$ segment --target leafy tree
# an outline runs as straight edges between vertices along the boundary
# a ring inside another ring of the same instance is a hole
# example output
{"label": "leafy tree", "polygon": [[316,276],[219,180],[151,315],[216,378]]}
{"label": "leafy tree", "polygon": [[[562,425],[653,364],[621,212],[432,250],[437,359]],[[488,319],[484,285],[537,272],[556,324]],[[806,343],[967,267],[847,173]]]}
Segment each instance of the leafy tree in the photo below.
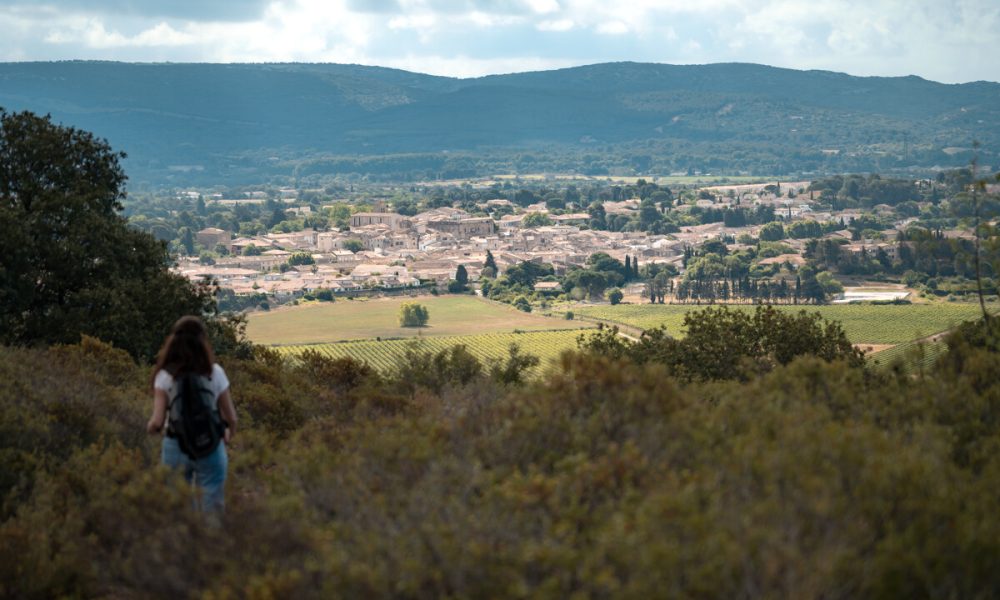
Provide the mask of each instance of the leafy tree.
{"label": "leafy tree", "polygon": [[399,323],[401,327],[425,327],[429,320],[429,313],[426,307],[418,303],[404,303],[400,306],[399,313]]}
{"label": "leafy tree", "polygon": [[515,308],[524,312],[532,312],[532,308],[530,302],[525,296],[518,296],[512,303]]}
{"label": "leafy tree", "polygon": [[609,301],[611,305],[618,305],[623,298],[623,293],[621,289],[617,288],[613,288],[607,292],[607,296]]}
{"label": "leafy tree", "polygon": [[841,360],[856,368],[863,368],[864,355],[851,344],[839,323],[824,321],[818,313],[787,314],[772,307],[758,307],[754,313],[722,307],[686,313],[684,320],[685,338],[671,338],[663,327],[646,331],[638,342],[632,343],[618,337],[616,328],[580,340],[581,348],[618,358],[627,357],[638,363],[654,362],[664,364],[679,378],[690,380],[748,379],[753,375],[769,371],[779,364],[787,364],[798,356],[811,355],[827,361]]}
{"label": "leafy tree", "polygon": [[286,211],[283,207],[278,206],[273,209],[272,213],[269,218],[267,224],[268,228],[274,228],[281,223],[285,221],[288,217]]}
{"label": "leafy tree", "polygon": [[826,292],[817,278],[815,269],[809,265],[805,265],[799,270],[798,275],[801,279],[801,298],[807,301],[812,301],[818,304],[826,302],[827,296]]}
{"label": "leafy tree", "polygon": [[545,201],[546,208],[550,210],[561,210],[566,208],[566,201],[562,196],[557,193],[553,193],[546,196]]}
{"label": "leafy tree", "polygon": [[823,230],[819,223],[813,220],[805,220],[803,221],[796,221],[789,225],[787,229],[787,236],[794,239],[817,238],[823,236]]}
{"label": "leafy tree", "polygon": [[456,272],[455,280],[461,285],[464,286],[468,284],[469,278],[467,270],[464,265],[458,265]]}
{"label": "leafy tree", "polygon": [[291,255],[287,261],[290,266],[313,265],[315,261],[310,253],[304,252],[296,252]]}
{"label": "leafy tree", "polygon": [[528,371],[540,363],[540,359],[536,356],[524,353],[518,344],[512,343],[508,348],[508,357],[504,360],[495,362],[490,366],[489,373],[491,380],[503,386],[514,386],[522,384]]}
{"label": "leafy tree", "polygon": [[653,231],[662,218],[660,211],[652,200],[644,200],[641,204],[639,214],[639,226],[642,231]]}
{"label": "leafy tree", "polygon": [[393,204],[396,213],[405,216],[412,216],[416,215],[418,211],[418,207],[415,201],[407,199],[397,199]]}
{"label": "leafy tree", "polygon": [[628,275],[624,264],[620,261],[603,252],[598,252],[589,256],[587,260],[587,265],[591,270],[603,273],[612,285],[619,285],[625,282]]}
{"label": "leafy tree", "polygon": [[552,221],[547,214],[535,212],[526,215],[522,221],[522,226],[529,228],[552,225]]}
{"label": "leafy tree", "polygon": [[522,189],[516,192],[511,200],[515,204],[524,207],[537,203],[541,200],[536,194],[529,190]]}
{"label": "leafy tree", "polygon": [[785,233],[784,228],[781,223],[775,222],[771,222],[762,226],[758,236],[761,241],[779,241],[785,238]]}
{"label": "leafy tree", "polygon": [[588,211],[590,219],[589,224],[592,229],[600,230],[604,230],[608,228],[606,217],[607,216],[602,202],[595,202],[589,206]]}
{"label": "leafy tree", "polygon": [[504,276],[509,282],[531,288],[536,283],[538,279],[554,274],[554,270],[551,264],[538,263],[533,261],[524,261],[507,269]]}
{"label": "leafy tree", "polygon": [[481,362],[462,345],[458,345],[436,352],[421,350],[418,342],[413,342],[405,349],[405,359],[400,362],[395,378],[396,384],[408,394],[412,394],[419,388],[424,388],[439,394],[446,385],[462,386],[469,383],[481,375],[483,370]]}
{"label": "leafy tree", "polygon": [[563,286],[567,291],[577,288],[583,290],[588,297],[593,300],[599,300],[610,284],[607,272],[596,271],[592,269],[576,269],[568,273],[564,279]]}
{"label": "leafy tree", "polygon": [[121,214],[126,177],[118,162],[125,156],[88,132],[54,124],[49,117],[0,111],[0,232],[0,344],[76,343],[83,333],[107,341],[137,357],[152,357],[172,323],[183,314],[202,314],[214,308],[210,288],[193,288],[186,279],[169,271],[170,260],[166,245],[147,233],[129,227]]}
{"label": "leafy tree", "polygon": [[823,271],[816,274],[816,280],[824,292],[828,296],[832,296],[843,293],[844,289],[843,285],[828,271]]}
{"label": "leafy tree", "polygon": [[262,254],[261,249],[254,244],[248,244],[244,249],[242,254],[245,256],[258,256]]}
{"label": "leafy tree", "polygon": [[361,240],[353,239],[349,239],[343,242],[343,248],[353,253],[356,253],[364,249],[364,244]]}

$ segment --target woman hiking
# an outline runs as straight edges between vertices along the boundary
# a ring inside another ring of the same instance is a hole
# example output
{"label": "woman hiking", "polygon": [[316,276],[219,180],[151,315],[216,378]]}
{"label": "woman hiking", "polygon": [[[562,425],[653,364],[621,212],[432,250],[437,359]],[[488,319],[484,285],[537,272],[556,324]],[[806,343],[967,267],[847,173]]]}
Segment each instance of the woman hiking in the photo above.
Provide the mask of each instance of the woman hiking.
{"label": "woman hiking", "polygon": [[151,435],[167,429],[162,442],[161,463],[171,468],[182,469],[186,480],[197,485],[201,493],[201,508],[207,512],[221,512],[224,508],[224,491],[228,462],[226,447],[234,435],[237,419],[229,389],[229,381],[221,366],[217,364],[202,320],[194,316],[184,316],[176,322],[161,348],[153,374],[153,412],[146,429]]}

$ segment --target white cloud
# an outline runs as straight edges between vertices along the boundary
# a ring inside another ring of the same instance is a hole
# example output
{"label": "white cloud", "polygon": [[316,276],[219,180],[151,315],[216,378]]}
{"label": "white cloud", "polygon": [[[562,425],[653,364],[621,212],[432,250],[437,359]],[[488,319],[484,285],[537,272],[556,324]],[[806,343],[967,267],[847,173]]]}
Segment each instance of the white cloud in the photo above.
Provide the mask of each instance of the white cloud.
{"label": "white cloud", "polygon": [[599,33],[607,35],[618,35],[628,33],[629,27],[620,21],[613,21],[604,23],[597,26],[596,31]]}
{"label": "white cloud", "polygon": [[536,27],[539,31],[552,32],[563,32],[571,30],[574,26],[573,20],[569,19],[558,19],[560,20],[542,21],[537,23]]}
{"label": "white cloud", "polygon": [[434,27],[438,22],[436,15],[426,13],[417,15],[403,15],[394,17],[389,20],[388,25],[389,29],[394,30],[410,29],[423,30]]}
{"label": "white cloud", "polygon": [[[578,61],[561,59],[525,58],[476,59],[463,56],[445,56],[411,55],[380,62],[378,66],[385,66],[435,75],[458,77],[477,77],[482,75],[547,70],[577,66],[584,64]],[[362,61],[361,64],[375,64]]]}
{"label": "white cloud", "polygon": [[535,13],[542,15],[550,14],[560,10],[560,5],[558,0],[528,0],[528,4]]}
{"label": "white cloud", "polygon": [[[796,68],[822,68],[858,74],[905,75],[910,73],[950,82],[978,79],[1000,80],[1000,64],[992,58],[1000,54],[1000,2],[993,0],[631,0],[241,0],[250,16],[242,19],[233,9],[212,9],[198,15],[195,0],[184,0],[164,15],[147,0],[125,0],[0,0],[0,58],[9,60],[87,58],[126,60],[280,61],[285,60],[353,62],[399,66],[418,71],[467,75],[617,60],[705,62],[744,61]],[[131,8],[119,15],[112,8],[126,5]]]}
{"label": "white cloud", "polygon": [[133,36],[127,36],[117,31],[108,31],[102,22],[92,19],[85,19],[66,28],[54,30],[45,36],[45,41],[54,44],[64,44],[83,43],[92,48],[164,47],[189,45],[197,41],[198,37],[192,33],[179,31],[162,22]]}

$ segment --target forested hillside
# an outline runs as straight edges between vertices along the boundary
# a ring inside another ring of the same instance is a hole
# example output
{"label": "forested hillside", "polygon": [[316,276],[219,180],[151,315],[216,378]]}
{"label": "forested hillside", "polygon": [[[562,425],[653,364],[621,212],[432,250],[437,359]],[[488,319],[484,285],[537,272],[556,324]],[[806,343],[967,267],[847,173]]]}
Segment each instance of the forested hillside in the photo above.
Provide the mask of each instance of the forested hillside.
{"label": "forested hillside", "polygon": [[968,163],[974,138],[984,143],[980,154],[986,165],[996,161],[1000,131],[1000,83],[946,85],[915,78],[860,78],[831,72],[790,70],[747,64],[687,66],[622,63],[470,79],[442,78],[382,68],[325,64],[134,64],[98,62],[0,64],[0,107],[52,113],[56,121],[90,130],[130,154],[126,165],[133,181],[158,184],[204,182],[252,183],[264,180],[291,182],[348,174],[398,178],[450,178],[505,172],[564,171],[593,175],[665,173],[683,171],[766,174],[919,169]]}

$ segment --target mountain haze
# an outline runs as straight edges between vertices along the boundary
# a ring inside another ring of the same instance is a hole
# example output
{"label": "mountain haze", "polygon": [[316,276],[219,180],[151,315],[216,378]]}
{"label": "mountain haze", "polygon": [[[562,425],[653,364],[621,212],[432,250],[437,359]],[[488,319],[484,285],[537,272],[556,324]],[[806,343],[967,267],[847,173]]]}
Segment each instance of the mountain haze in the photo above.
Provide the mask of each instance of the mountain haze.
{"label": "mountain haze", "polygon": [[676,65],[613,63],[557,70],[461,79],[432,76],[386,68],[330,64],[149,64],[74,62],[0,64],[0,107],[52,114],[56,121],[93,131],[130,156],[125,165],[133,181],[158,185],[209,182],[252,183],[267,180],[287,181],[351,174],[400,178],[466,176],[505,171],[565,170],[589,174],[662,174],[678,171],[769,174],[863,170],[923,170],[968,162],[972,139],[982,141],[982,162],[993,165],[1000,145],[1000,84],[980,82],[950,86],[913,77],[857,77],[825,71],[799,71],[749,64]]}

